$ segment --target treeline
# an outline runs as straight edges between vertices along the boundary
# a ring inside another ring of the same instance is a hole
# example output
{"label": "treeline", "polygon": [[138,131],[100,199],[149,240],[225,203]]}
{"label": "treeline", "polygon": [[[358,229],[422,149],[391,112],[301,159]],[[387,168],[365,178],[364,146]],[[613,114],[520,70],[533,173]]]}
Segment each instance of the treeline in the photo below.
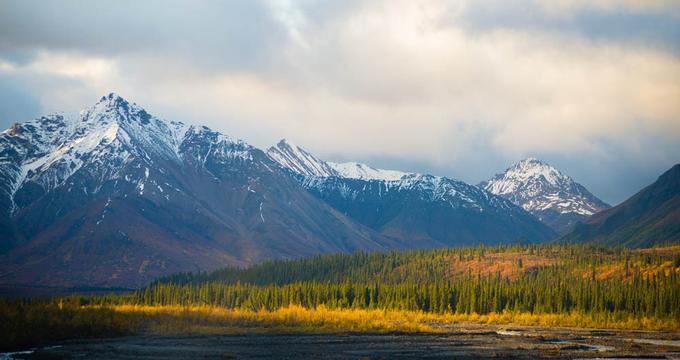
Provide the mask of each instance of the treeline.
{"label": "treeline", "polygon": [[338,283],[298,282],[282,285],[227,284],[218,282],[193,284],[158,283],[136,293],[132,301],[137,304],[152,305],[208,305],[229,308],[242,308],[254,310],[272,310],[293,305],[313,308],[322,305],[332,308],[383,309],[487,314],[491,312],[514,311],[537,313],[569,313],[574,311],[587,314],[607,313],[676,318],[680,318],[680,284],[676,272],[667,276],[661,272],[643,279],[637,276],[630,284],[614,280],[600,281],[566,276],[554,269],[528,275],[519,280],[513,281],[496,276],[481,277],[467,276],[451,281],[440,281],[421,283],[387,284],[377,283]]}
{"label": "treeline", "polygon": [[[627,268],[633,265],[648,266],[659,265],[672,260],[676,268],[680,268],[680,247],[676,246],[669,251],[660,252],[632,250],[628,248],[618,248],[589,245],[546,244],[542,245],[500,245],[492,247],[486,246],[421,250],[323,255],[307,258],[285,261],[270,261],[248,268],[229,267],[208,273],[181,273],[160,279],[155,283],[196,284],[211,282],[218,282],[230,284],[243,283],[264,285],[273,284],[282,285],[290,283],[306,281],[340,283],[347,281],[358,283],[377,282],[384,283],[427,282],[450,278],[452,274],[452,266],[469,261],[495,261],[487,255],[519,254],[515,266],[522,267],[522,259],[528,257],[539,257],[548,261],[556,260],[562,268],[569,270],[585,270],[604,265],[615,265]],[[474,275],[478,269],[470,268],[470,273]]]}
{"label": "treeline", "polygon": [[[118,302],[151,305],[208,305],[234,309],[273,310],[292,305],[314,308],[320,305],[332,308],[384,309],[486,314],[493,312],[514,311],[536,313],[556,313],[613,314],[680,319],[680,263],[677,248],[671,251],[647,251],[555,244],[544,245],[461,248],[419,251],[330,255],[291,261],[273,261],[246,269],[228,268],[209,273],[177,275],[160,280],[129,296],[91,301]],[[501,261],[512,262],[512,272],[488,272],[488,266]]]}

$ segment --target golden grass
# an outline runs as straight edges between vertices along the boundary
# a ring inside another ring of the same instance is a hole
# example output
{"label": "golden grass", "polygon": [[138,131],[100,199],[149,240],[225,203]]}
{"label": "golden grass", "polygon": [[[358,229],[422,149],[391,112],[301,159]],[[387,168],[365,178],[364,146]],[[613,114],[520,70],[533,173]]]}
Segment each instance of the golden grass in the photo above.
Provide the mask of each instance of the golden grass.
{"label": "golden grass", "polygon": [[313,309],[296,306],[292,306],[272,311],[255,311],[240,309],[227,309],[204,306],[183,307],[179,306],[154,306],[120,305],[111,307],[114,311],[125,314],[135,314],[144,318],[148,331],[160,333],[249,333],[255,332],[288,333],[350,332],[356,333],[413,332],[446,332],[458,325],[468,323],[502,325],[515,325],[549,327],[569,327],[680,331],[680,322],[668,319],[638,318],[609,315],[593,316],[576,313],[566,314],[535,314],[516,312],[493,313],[484,315],[475,314],[433,313],[391,310],[343,309],[329,309],[323,306]]}
{"label": "golden grass", "polygon": [[461,315],[456,314],[452,315],[455,318],[460,316],[460,321],[464,321],[491,324],[510,324],[528,326],[551,327],[567,327],[639,330],[668,331],[676,331],[680,330],[680,323],[674,320],[653,318],[645,317],[637,318],[629,316],[601,315],[587,315],[578,313],[560,314],[536,314],[516,312],[505,312],[501,313],[494,313],[483,315],[472,314],[468,315],[465,314]]}
{"label": "golden grass", "polygon": [[205,306],[155,306],[119,305],[111,307],[115,311],[128,314],[132,313],[144,317],[151,332],[219,332],[236,333],[259,332],[413,332],[432,332],[437,330],[427,324],[427,314],[420,312],[369,310],[330,309],[322,306],[315,309],[309,309],[298,306],[292,306],[272,311],[261,310],[229,309]]}

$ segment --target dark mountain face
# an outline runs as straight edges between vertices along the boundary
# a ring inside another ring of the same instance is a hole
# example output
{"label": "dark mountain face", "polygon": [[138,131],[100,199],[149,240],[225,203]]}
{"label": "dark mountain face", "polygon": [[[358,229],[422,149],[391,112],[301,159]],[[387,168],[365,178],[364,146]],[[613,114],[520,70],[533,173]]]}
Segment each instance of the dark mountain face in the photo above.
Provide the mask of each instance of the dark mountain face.
{"label": "dark mountain face", "polygon": [[[417,248],[444,246],[469,245],[482,243],[495,244],[517,241],[535,242],[553,239],[556,233],[529,214],[509,201],[477,187],[455,180],[437,176],[403,173],[396,171],[376,169],[363,164],[344,164],[326,163],[295,146],[281,142],[267,152],[282,165],[297,173],[300,183],[314,195],[355,220],[389,237],[397,240],[406,247]],[[327,177],[328,171],[315,173],[303,172],[297,169],[326,169],[329,166],[337,175]],[[308,154],[301,157],[287,156],[284,161],[279,160],[283,151],[289,154]]]}
{"label": "dark mountain face", "polygon": [[513,165],[504,172],[478,185],[491,193],[501,196],[528,211],[560,234],[564,234],[570,231],[577,222],[584,221],[594,214],[610,207],[591,193],[583,186],[550,165],[533,158],[528,158]]}
{"label": "dark mountain face", "polygon": [[592,216],[583,224],[577,225],[573,231],[561,240],[565,241],[589,242],[612,245],[622,245],[632,247],[645,247],[660,244],[680,241],[680,164],[677,164],[660,176],[656,182],[645,188],[621,204]]}
{"label": "dark mountain face", "polygon": [[79,116],[54,115],[16,126],[0,134],[0,216],[1,232],[0,283],[63,286],[139,286],[161,275],[182,271],[208,270],[227,265],[245,265],[272,258],[290,258],[330,252],[383,249],[398,246],[374,231],[351,220],[304,190],[289,172],[282,169],[260,150],[206,128],[189,126],[175,122],[167,123],[150,115],[140,107],[112,94]]}
{"label": "dark mountain face", "polygon": [[488,193],[474,186],[455,180],[427,175],[410,175],[396,181],[351,179],[334,177],[319,178],[315,177],[306,178],[303,183],[308,190],[340,211],[365,225],[387,236],[397,239],[406,246],[420,248],[442,246],[451,246],[510,243],[518,241],[529,242],[538,242],[552,239],[555,235],[550,229],[520,208],[501,198]]}

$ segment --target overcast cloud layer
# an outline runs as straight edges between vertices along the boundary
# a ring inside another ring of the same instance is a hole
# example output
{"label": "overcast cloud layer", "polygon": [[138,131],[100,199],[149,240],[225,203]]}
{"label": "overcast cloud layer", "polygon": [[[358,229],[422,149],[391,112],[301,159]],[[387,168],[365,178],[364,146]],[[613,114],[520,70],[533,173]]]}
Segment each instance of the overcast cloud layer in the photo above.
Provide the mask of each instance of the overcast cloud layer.
{"label": "overcast cloud layer", "polygon": [[285,137],[330,160],[361,160],[374,166],[447,175],[476,184],[525,156],[535,156],[556,165],[608,202],[619,203],[680,160],[680,3],[673,0],[506,1],[498,0],[425,1],[411,0],[357,1],[0,1],[0,128],[52,111],[76,111],[94,103],[101,95],[114,91],[164,118],[206,125],[264,148]]}

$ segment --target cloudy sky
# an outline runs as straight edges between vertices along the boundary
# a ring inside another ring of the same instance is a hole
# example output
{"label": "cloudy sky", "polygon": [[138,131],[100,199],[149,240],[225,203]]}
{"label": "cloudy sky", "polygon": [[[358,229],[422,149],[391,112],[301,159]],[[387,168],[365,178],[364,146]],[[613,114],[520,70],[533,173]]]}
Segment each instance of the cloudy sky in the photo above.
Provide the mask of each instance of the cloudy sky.
{"label": "cloudy sky", "polygon": [[476,183],[495,174],[522,157],[535,156],[556,165],[606,201],[616,204],[656,179],[659,174],[680,160],[680,3],[676,0],[514,0],[421,1],[417,0],[325,1],[62,1],[0,0],[0,128],[53,111],[75,111],[93,104],[102,95],[114,91],[161,117],[209,126],[263,148],[285,137],[329,160],[359,160],[375,166],[445,175]]}

